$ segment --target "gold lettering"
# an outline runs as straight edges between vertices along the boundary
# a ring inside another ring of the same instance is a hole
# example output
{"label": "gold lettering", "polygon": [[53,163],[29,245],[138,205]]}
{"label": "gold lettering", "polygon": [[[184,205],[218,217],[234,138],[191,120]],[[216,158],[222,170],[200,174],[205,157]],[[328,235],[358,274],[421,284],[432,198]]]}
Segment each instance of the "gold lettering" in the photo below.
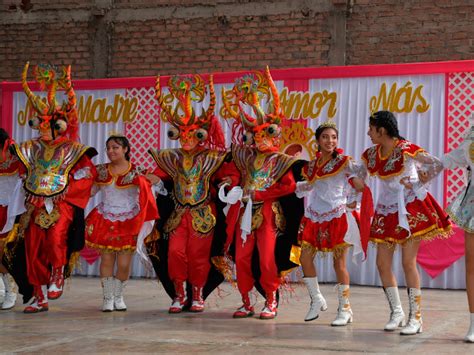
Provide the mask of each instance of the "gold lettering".
{"label": "gold lettering", "polygon": [[328,117],[333,118],[336,113],[337,93],[324,90],[321,92],[309,93],[311,92],[289,92],[288,88],[285,87],[280,94],[280,100],[285,116],[289,119],[297,120],[301,118],[306,119],[310,118],[314,119],[319,117],[324,107],[328,105],[327,111]]}
{"label": "gold lettering", "polygon": [[388,110],[397,113],[408,113],[412,112],[417,100],[420,102],[416,107],[416,112],[421,113],[426,112],[430,106],[427,102],[422,93],[423,85],[420,85],[413,89],[411,81],[407,81],[404,86],[398,88],[397,83],[393,83],[390,88],[390,90],[387,95],[387,84],[383,83],[380,88],[378,96],[372,96],[369,102],[369,108],[371,112],[374,112],[382,110]]}
{"label": "gold lettering", "polygon": [[17,121],[20,126],[24,126],[35,113],[34,109],[29,100],[27,100],[24,109],[19,111],[17,115]]}
{"label": "gold lettering", "polygon": [[126,98],[119,94],[115,94],[113,104],[109,104],[107,98],[101,98],[93,99],[93,96],[86,97],[82,96],[79,98],[78,109],[78,115],[81,123],[117,123],[120,119],[125,123],[132,122],[136,117],[138,113],[138,98]]}
{"label": "gold lettering", "polygon": [[83,123],[85,122],[87,123],[90,122],[85,120],[88,119],[90,110],[92,105],[92,96],[87,97],[87,100],[85,106],[84,103],[84,96],[79,97],[78,112],[79,122]]}

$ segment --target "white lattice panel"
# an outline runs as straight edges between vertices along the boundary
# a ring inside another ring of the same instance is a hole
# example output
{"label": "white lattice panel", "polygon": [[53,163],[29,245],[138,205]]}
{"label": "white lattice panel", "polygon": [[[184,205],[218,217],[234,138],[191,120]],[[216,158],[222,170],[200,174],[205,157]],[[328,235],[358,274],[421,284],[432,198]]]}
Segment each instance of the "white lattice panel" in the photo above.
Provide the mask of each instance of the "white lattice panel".
{"label": "white lattice panel", "polygon": [[130,141],[132,162],[146,168],[153,168],[155,164],[148,153],[148,149],[153,148],[159,148],[159,142],[160,127],[159,116],[159,107],[154,97],[154,88],[135,88],[127,89],[126,94],[127,97],[136,97],[139,103],[137,116],[134,121],[125,125],[125,132]]}
{"label": "white lattice panel", "polygon": [[[449,75],[448,88],[448,132],[447,137],[448,151],[455,149],[459,146],[469,127],[468,119],[474,112],[474,72],[463,72],[461,73],[452,73]],[[465,185],[465,169],[448,170],[447,177],[447,202],[449,203],[458,195]]]}

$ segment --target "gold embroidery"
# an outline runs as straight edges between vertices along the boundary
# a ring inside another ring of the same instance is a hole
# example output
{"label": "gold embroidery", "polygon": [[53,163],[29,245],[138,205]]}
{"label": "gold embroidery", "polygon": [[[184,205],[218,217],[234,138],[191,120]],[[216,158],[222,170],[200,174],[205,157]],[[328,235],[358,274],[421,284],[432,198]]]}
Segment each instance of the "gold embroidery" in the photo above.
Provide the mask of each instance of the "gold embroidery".
{"label": "gold embroidery", "polygon": [[211,205],[206,205],[196,208],[190,210],[192,218],[192,225],[194,230],[201,233],[206,234],[210,232],[214,227],[216,223],[216,219],[212,212]]}
{"label": "gold embroidery", "polygon": [[266,159],[266,155],[259,152],[258,152],[256,157],[254,161],[254,167],[256,170],[260,170],[262,167]]}
{"label": "gold embroidery", "polygon": [[[259,204],[257,205],[253,205],[252,208],[252,215],[251,230],[254,231],[260,227],[263,221],[263,217],[262,210],[263,204]],[[239,220],[239,225],[241,225],[242,215]]]}
{"label": "gold embroidery", "polygon": [[164,232],[166,233],[170,233],[179,226],[180,223],[183,215],[185,211],[185,209],[181,209],[177,210],[174,210],[173,212],[166,222],[166,223],[164,227]]}
{"label": "gold embroidery", "polygon": [[55,208],[51,211],[50,215],[45,209],[41,209],[39,213],[35,218],[35,223],[44,229],[48,229],[58,221],[60,217],[59,211]]}
{"label": "gold embroidery", "polygon": [[276,201],[272,203],[272,210],[275,215],[275,224],[279,231],[283,232],[286,228],[286,219],[283,213],[283,211],[281,205],[278,201]]}

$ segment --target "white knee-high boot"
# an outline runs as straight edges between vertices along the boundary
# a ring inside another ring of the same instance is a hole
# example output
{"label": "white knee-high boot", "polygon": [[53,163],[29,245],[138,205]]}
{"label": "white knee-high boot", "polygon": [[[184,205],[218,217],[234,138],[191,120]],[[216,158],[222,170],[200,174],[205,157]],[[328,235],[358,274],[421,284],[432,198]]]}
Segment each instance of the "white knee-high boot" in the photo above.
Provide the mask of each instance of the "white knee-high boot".
{"label": "white knee-high boot", "polygon": [[474,313],[470,313],[470,327],[468,332],[465,337],[465,341],[467,342],[474,343]]}
{"label": "white knee-high boot", "polygon": [[401,330],[400,334],[405,335],[414,335],[418,333],[422,333],[422,328],[421,305],[421,289],[413,288],[408,288],[409,306],[410,311],[408,321],[406,326]]}
{"label": "white knee-high boot", "polygon": [[127,281],[122,281],[118,279],[115,279],[114,300],[114,309],[117,311],[126,311],[127,307],[123,299],[123,291],[126,285]]}
{"label": "white knee-high boot", "polygon": [[5,289],[5,293],[4,300],[1,306],[1,310],[7,310],[13,308],[15,305],[17,297],[17,294],[14,289],[14,282],[10,279],[10,275],[5,273],[6,274],[0,274],[1,277],[3,281]]}
{"label": "white knee-high boot", "polygon": [[105,312],[112,312],[114,309],[114,277],[108,277],[104,278],[101,278],[101,280],[103,291],[103,304],[102,311]]}
{"label": "white knee-high boot", "polygon": [[351,309],[349,300],[350,290],[350,285],[344,285],[340,284],[337,286],[338,290],[338,299],[339,303],[338,308],[338,312],[335,320],[330,324],[333,326],[344,326],[353,321],[353,314]]}
{"label": "white knee-high boot", "polygon": [[391,312],[389,321],[385,324],[384,330],[389,331],[393,331],[399,327],[405,326],[405,314],[402,307],[399,294],[398,287],[386,287],[384,289],[389,305]]}
{"label": "white knee-high boot", "polygon": [[304,277],[303,280],[308,290],[309,295],[311,300],[310,304],[310,308],[306,314],[305,321],[311,321],[317,319],[319,316],[319,311],[323,311],[327,310],[327,304],[325,299],[320,291],[317,277]]}

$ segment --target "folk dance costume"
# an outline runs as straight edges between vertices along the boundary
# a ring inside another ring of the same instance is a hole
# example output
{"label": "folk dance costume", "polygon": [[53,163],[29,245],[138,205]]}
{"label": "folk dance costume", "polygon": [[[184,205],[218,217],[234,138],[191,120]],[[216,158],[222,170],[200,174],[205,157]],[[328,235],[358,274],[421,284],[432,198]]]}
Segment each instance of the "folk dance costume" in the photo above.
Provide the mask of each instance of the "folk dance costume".
{"label": "folk dance costume", "polygon": [[[196,312],[203,312],[205,298],[223,281],[223,277],[215,266],[211,264],[211,258],[222,253],[225,236],[224,220],[221,209],[216,207],[216,185],[225,177],[239,176],[233,164],[226,161],[228,154],[225,150],[225,142],[221,127],[214,114],[215,98],[212,75],[209,82],[210,94],[210,106],[198,117],[191,106],[192,94],[200,103],[204,99],[206,88],[203,79],[197,75],[193,77],[171,77],[168,83],[169,91],[180,102],[174,110],[165,104],[162,95],[158,76],[156,88],[156,96],[162,110],[162,118],[172,125],[167,135],[172,140],[180,139],[181,149],[149,150],[158,167],[153,174],[161,178],[171,193],[171,198],[158,197],[158,205],[162,219],[159,225],[159,238],[153,243],[148,243],[148,250],[158,276],[173,301],[169,309],[169,313],[180,313],[192,300],[189,311]],[[233,178],[231,185],[237,184],[237,178]]]}
{"label": "folk dance costume", "polygon": [[[362,253],[359,229],[355,218],[357,213],[348,209],[346,205],[357,201],[357,193],[349,183],[350,178],[357,175],[361,169],[349,156],[338,154],[326,162],[322,162],[320,157],[306,164],[302,174],[305,181],[297,184],[296,195],[301,198],[307,196],[308,205],[301,223],[298,239],[298,243],[302,249],[307,249],[314,255],[318,252],[331,252],[337,255],[342,252],[344,248],[354,245],[354,255]],[[320,292],[316,277],[304,277],[304,281],[308,289],[311,299],[311,306],[305,320],[309,321],[318,317],[319,310],[327,310],[326,301]],[[338,284],[338,296],[339,304],[337,317],[331,325],[345,325],[352,322],[352,312],[349,301],[349,285]]]}
{"label": "folk dance costume", "polygon": [[[101,164],[96,166],[97,172],[94,189],[96,193],[101,191],[99,204],[90,212],[86,219],[86,246],[105,252],[134,252],[137,245],[137,239],[140,234],[150,234],[154,221],[159,217],[154,196],[151,189],[151,185],[144,175],[146,171],[130,163],[129,169],[122,174],[116,175],[112,174],[109,168],[109,164]],[[126,282],[112,277],[101,278],[104,296],[103,311],[109,311],[116,310],[123,311],[127,309],[123,299],[123,292]]]}
{"label": "folk dance costume", "polygon": [[[19,175],[19,170],[20,164],[16,156],[11,155],[6,153],[9,143],[7,139],[4,146],[2,157],[0,161],[0,246],[3,248],[5,242],[6,242],[10,232],[14,226],[15,217],[24,211],[24,196],[22,192],[22,181]],[[0,310],[7,310],[14,307],[17,299],[17,293],[15,292],[14,285],[8,273],[1,273],[0,277],[3,282],[5,292],[3,302],[0,306]],[[5,264],[9,261],[5,259]]]}
{"label": "folk dance costume", "polygon": [[[369,174],[378,177],[380,182],[380,190],[370,231],[370,240],[374,243],[385,243],[394,246],[398,244],[402,245],[414,239],[428,240],[438,237],[447,237],[451,231],[451,227],[448,216],[439,205],[423,184],[419,181],[417,169],[426,172],[429,178],[433,178],[442,168],[440,161],[416,145],[406,140],[399,139],[392,152],[385,157],[381,155],[381,146],[377,145],[368,149],[363,153],[362,158]],[[402,329],[401,334],[415,334],[422,330],[421,305],[421,289],[408,288],[410,312],[407,325]],[[384,289],[391,311],[390,321],[385,325],[385,330],[394,330],[400,325],[404,324],[405,316],[401,304],[397,287],[388,287]],[[404,178],[408,178],[413,187],[409,189],[400,183]]]}
{"label": "folk dance costume", "polygon": [[[469,180],[467,187],[451,203],[447,208],[448,213],[455,223],[471,236],[465,235],[470,238],[474,232],[474,176],[473,172],[474,168],[474,125],[471,124],[469,135],[465,139],[461,147],[450,152],[442,158],[443,166],[447,169],[454,169],[467,167]],[[470,328],[465,338],[467,342],[474,343],[474,313],[470,313]]]}
{"label": "folk dance costume", "polygon": [[[89,159],[98,153],[93,149],[77,142],[77,124],[76,99],[70,76],[70,67],[57,68],[48,66],[37,66],[35,70],[36,78],[43,89],[48,89],[47,101],[43,101],[30,90],[26,81],[29,64],[24,67],[22,79],[23,88],[37,115],[28,122],[33,129],[38,129],[41,136],[18,145],[12,145],[15,154],[19,159],[24,170],[24,188],[26,192],[26,211],[20,218],[17,242],[21,244],[24,238],[27,277],[34,290],[34,300],[23,312],[34,313],[48,310],[48,299],[55,299],[60,297],[63,291],[64,279],[71,271],[68,263],[73,255],[84,247],[84,209],[89,199],[95,168]],[[56,106],[55,93],[58,88],[65,89],[68,100],[61,106]],[[12,262],[15,267],[15,258],[22,256],[17,254]]]}
{"label": "folk dance costume", "polygon": [[469,171],[469,182],[467,188],[461,192],[459,196],[447,207],[447,211],[450,216],[457,225],[469,233],[474,233],[474,176],[473,172],[474,168],[474,126],[471,126],[469,135],[464,141],[461,147],[452,151],[442,158],[443,168],[450,169],[462,168],[467,167]]}
{"label": "folk dance costume", "polygon": [[[235,200],[227,215],[228,235],[227,250],[233,242],[235,249],[235,260],[237,279],[237,285],[242,297],[243,305],[233,314],[234,318],[241,318],[254,315],[254,310],[250,302],[249,293],[256,284],[267,300],[260,316],[263,320],[276,317],[278,304],[277,291],[282,281],[282,277],[285,272],[296,265],[289,261],[291,246],[293,242],[290,238],[296,235],[298,222],[303,210],[303,206],[294,194],[296,184],[292,169],[297,159],[278,152],[280,135],[280,124],[283,117],[276,88],[267,67],[265,74],[258,73],[246,76],[237,80],[232,90],[233,102],[223,93],[224,106],[229,116],[236,120],[234,137],[243,129],[243,139],[247,147],[237,144],[232,145],[232,158],[241,174],[240,186],[243,192],[242,203]],[[260,94],[269,94],[272,90],[274,112],[266,115],[259,104]],[[244,112],[242,103],[252,108],[256,118]],[[284,196],[290,199],[282,203]],[[255,266],[255,254],[258,258],[258,262]]]}

